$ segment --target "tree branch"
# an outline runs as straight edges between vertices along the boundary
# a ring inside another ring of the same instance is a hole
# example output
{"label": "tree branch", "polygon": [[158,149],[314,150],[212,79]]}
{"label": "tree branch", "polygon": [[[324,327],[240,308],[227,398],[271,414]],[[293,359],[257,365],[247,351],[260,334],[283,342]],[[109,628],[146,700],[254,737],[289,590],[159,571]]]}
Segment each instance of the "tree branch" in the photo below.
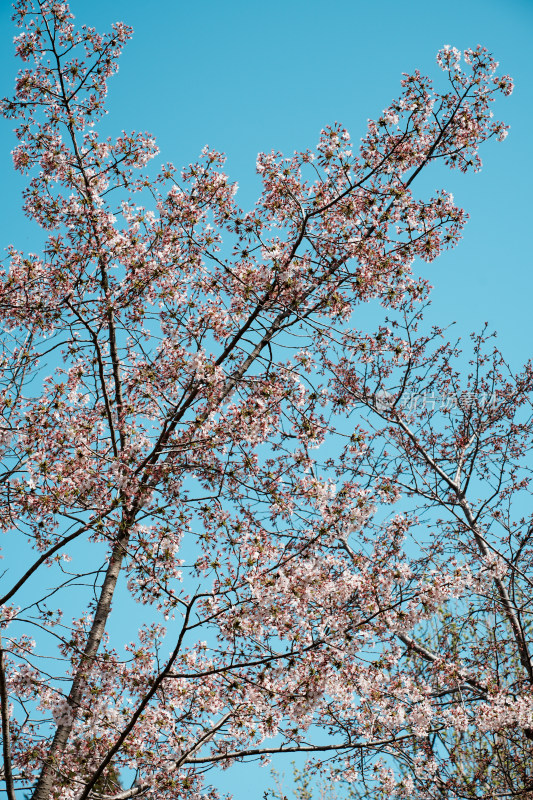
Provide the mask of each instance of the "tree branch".
{"label": "tree branch", "polygon": [[8,696],[5,672],[5,667],[4,652],[0,637],[0,702],[1,710],[4,768],[4,773],[8,800],[16,800],[12,771],[11,736],[10,737],[9,717]]}

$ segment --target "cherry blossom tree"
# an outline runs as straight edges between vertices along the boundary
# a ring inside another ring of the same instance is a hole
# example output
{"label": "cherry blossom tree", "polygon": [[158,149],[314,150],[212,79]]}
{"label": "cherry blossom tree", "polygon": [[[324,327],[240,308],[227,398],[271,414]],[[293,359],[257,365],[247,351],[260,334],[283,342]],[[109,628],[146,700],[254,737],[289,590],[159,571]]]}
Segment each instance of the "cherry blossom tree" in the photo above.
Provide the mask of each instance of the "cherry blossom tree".
{"label": "cherry blossom tree", "polygon": [[[405,542],[383,541],[382,558],[388,567],[395,560],[398,580],[373,595],[381,619],[403,647],[395,647],[392,637],[379,656],[380,675],[372,664],[372,680],[382,682],[381,691],[367,707],[375,716],[373,730],[384,738],[395,730],[390,722],[398,712],[415,736],[387,741],[382,758],[355,779],[339,770],[337,789],[322,780],[312,789],[307,772],[296,771],[294,797],[314,798],[333,793],[334,798],[476,798],[533,797],[531,641],[532,524],[529,451],[532,431],[533,366],[529,362],[521,374],[514,374],[485,332],[472,337],[471,359],[464,370],[464,356],[437,328],[423,337],[416,332],[421,320],[420,312],[360,341],[361,350],[373,353],[363,363],[333,358],[327,367],[336,373],[336,396],[349,417],[362,405],[370,410],[364,453],[352,470],[360,483],[381,481],[381,494],[402,493]],[[393,346],[387,354],[379,342],[387,337],[407,351],[406,364],[398,364]],[[411,681],[411,696],[402,710],[397,704]],[[274,798],[290,791],[279,785],[267,795]],[[350,549],[353,559],[360,559],[362,551]]]}
{"label": "cherry blossom tree", "polygon": [[[463,171],[480,169],[478,146],[491,137],[505,139],[506,127],[492,118],[492,99],[513,89],[484,48],[460,52],[447,46],[438,55],[443,89],[418,72],[404,76],[400,98],[385,109],[356,148],[340,124],[322,130],[316,152],[262,153],[256,163],[264,188],[253,210],[239,209],[220,154],[205,147],[198,162],[180,172],[169,162],[152,174],[148,165],[158,151],[150,134],[122,132],[115,140],[98,136],[108,84],[131,30],[120,22],[105,36],[88,27],[77,29],[67,4],[40,0],[15,2],[16,50],[24,65],[2,113],[16,122],[15,168],[28,176],[23,209],[47,237],[40,255],[9,248],[0,293],[2,324],[1,518],[9,557],[1,594],[0,684],[6,793],[10,800],[23,790],[33,799],[217,797],[208,770],[289,753],[306,753],[315,767],[347,781],[360,773],[404,797],[435,784],[447,736],[512,728],[530,738],[531,711],[527,613],[529,521],[513,522],[509,506],[515,492],[527,491],[527,476],[517,464],[526,449],[531,371],[504,379],[501,362],[477,345],[467,404],[459,402],[442,417],[402,405],[407,392],[434,391],[461,398],[452,347],[416,331],[429,284],[411,271],[416,257],[429,261],[458,241],[466,217],[444,190],[423,201],[413,194],[419,174],[438,160]],[[375,334],[357,329],[357,307],[372,301],[388,315]],[[412,766],[417,780],[392,775],[392,760]],[[485,642],[478,633],[490,618],[495,633]],[[467,620],[481,645],[469,648]],[[468,499],[484,485],[486,499]],[[434,753],[425,742],[440,735]]]}

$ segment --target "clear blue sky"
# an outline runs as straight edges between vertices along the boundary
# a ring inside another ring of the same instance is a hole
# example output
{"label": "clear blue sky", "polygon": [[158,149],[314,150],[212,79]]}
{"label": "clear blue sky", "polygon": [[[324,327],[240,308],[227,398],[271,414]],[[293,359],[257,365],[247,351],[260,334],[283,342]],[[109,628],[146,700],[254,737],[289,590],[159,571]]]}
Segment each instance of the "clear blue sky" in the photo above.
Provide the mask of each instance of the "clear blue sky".
{"label": "clear blue sky", "polygon": [[[148,130],[156,135],[160,149],[159,162],[172,160],[178,167],[194,159],[206,143],[228,153],[227,173],[239,183],[241,204],[251,206],[256,198],[255,160],[258,151],[276,149],[287,153],[315,145],[320,128],[337,120],[346,125],[355,140],[364,134],[367,118],[375,116],[399,93],[400,73],[417,68],[436,77],[435,52],[446,43],[462,49],[480,43],[489,48],[517,84],[514,95],[498,102],[494,112],[512,126],[504,144],[489,144],[482,153],[484,168],[481,174],[466,176],[450,171],[431,174],[425,186],[448,189],[472,217],[458,248],[422,269],[435,286],[431,321],[442,326],[456,320],[461,334],[480,328],[485,320],[499,332],[502,351],[516,367],[531,355],[531,307],[533,295],[533,260],[531,256],[531,217],[533,90],[531,47],[533,36],[533,0],[448,0],[444,3],[421,0],[382,0],[373,4],[359,0],[203,0],[155,0],[150,4],[136,0],[74,0],[71,6],[79,21],[103,29],[119,19],[135,27],[135,36],[124,53],[119,74],[111,81],[106,132],[114,136],[124,129]],[[13,175],[10,152],[14,145],[10,122],[0,126],[2,248],[11,242],[21,249],[36,250],[38,239],[20,213],[21,179]],[[239,800],[262,797],[262,786],[269,784],[267,771],[250,767],[224,772],[221,784]],[[15,67],[11,54],[12,29],[8,0],[2,0],[0,11],[0,95],[11,94]]]}

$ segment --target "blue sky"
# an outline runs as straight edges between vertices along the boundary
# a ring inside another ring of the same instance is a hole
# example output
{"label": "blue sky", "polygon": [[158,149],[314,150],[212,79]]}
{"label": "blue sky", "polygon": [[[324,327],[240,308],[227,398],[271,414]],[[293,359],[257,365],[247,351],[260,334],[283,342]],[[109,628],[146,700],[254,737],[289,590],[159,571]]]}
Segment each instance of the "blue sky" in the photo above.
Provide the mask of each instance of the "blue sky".
{"label": "blue sky", "polygon": [[[440,170],[423,179],[426,191],[445,187],[471,215],[462,243],[453,251],[421,269],[435,287],[429,321],[443,326],[457,320],[457,332],[464,335],[481,327],[485,320],[499,332],[501,350],[515,367],[531,356],[531,299],[533,292],[530,191],[533,176],[530,135],[533,118],[533,71],[530,53],[533,33],[533,0],[450,0],[441,4],[424,0],[385,0],[372,4],[358,0],[271,0],[267,3],[250,0],[205,0],[201,3],[179,0],[156,0],[150,5],[139,0],[75,0],[71,6],[78,20],[103,30],[118,19],[133,26],[136,34],[123,55],[119,73],[111,82],[105,132],[113,137],[123,129],[148,130],[156,135],[161,152],[156,163],[172,160],[178,167],[196,158],[205,143],[228,153],[227,173],[239,183],[241,205],[252,206],[258,186],[255,170],[256,154],[262,150],[291,151],[315,146],[321,128],[337,120],[347,127],[355,141],[365,133],[367,118],[377,116],[399,92],[400,74],[417,68],[437,77],[436,51],[446,43],[462,49],[482,43],[500,60],[500,70],[513,76],[517,87],[511,98],[499,100],[494,113],[512,126],[504,144],[491,143],[481,151],[485,169],[475,176]],[[10,152],[15,143],[10,123],[2,122],[0,130],[2,249],[11,242],[20,249],[37,250],[39,235],[22,217],[20,195],[23,181],[13,173]],[[220,784],[239,800],[262,797],[262,785],[269,785],[268,772],[252,766],[223,773]],[[8,2],[3,0],[0,9],[0,95],[11,94],[16,66],[11,56],[12,27]]]}

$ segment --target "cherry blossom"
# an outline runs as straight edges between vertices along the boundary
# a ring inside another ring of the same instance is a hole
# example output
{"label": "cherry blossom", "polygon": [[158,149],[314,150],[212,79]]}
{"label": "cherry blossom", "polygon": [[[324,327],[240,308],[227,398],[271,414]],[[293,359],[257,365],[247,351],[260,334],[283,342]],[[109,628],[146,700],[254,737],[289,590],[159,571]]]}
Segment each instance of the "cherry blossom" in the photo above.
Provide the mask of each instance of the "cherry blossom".
{"label": "cherry blossom", "polygon": [[[115,139],[99,136],[108,84],[132,30],[118,22],[106,36],[86,26],[78,30],[68,5],[47,0],[17,0],[15,49],[22,62],[13,98],[2,101],[3,116],[17,123],[13,167],[27,177],[23,210],[46,234],[42,253],[26,253],[10,245],[0,288],[2,324],[1,525],[23,555],[3,576],[1,606],[1,690],[6,790],[10,800],[21,786],[35,800],[217,797],[208,770],[300,751],[337,778],[365,770],[387,791],[419,791],[382,757],[408,759],[428,781],[441,769],[438,757],[420,750],[430,734],[442,731],[530,729],[532,669],[523,617],[527,603],[513,582],[529,569],[514,562],[514,542],[523,541],[521,558],[529,558],[525,521],[512,521],[506,502],[529,481],[519,465],[530,428],[526,410],[533,372],[505,378],[502,365],[478,340],[469,386],[474,402],[446,415],[440,429],[429,413],[400,413],[397,401],[407,387],[425,386],[449,393],[460,391],[452,347],[420,333],[415,325],[430,285],[412,270],[416,259],[431,261],[459,240],[467,216],[444,189],[425,199],[414,195],[418,175],[438,160],[464,171],[480,169],[479,148],[488,138],[504,138],[506,126],[492,119],[492,101],[513,87],[485,49],[439,53],[442,89],[418,72],[403,77],[400,93],[356,145],[340,123],[322,129],[315,152],[260,153],[256,162],[263,189],[253,210],[238,207],[236,186],[224,172],[224,156],[209,148],[180,172],[170,162],[154,168],[157,146],[150,133],[120,131]],[[487,661],[456,643],[439,620],[453,611],[461,621],[477,609],[494,616],[504,639],[486,644]],[[374,298],[387,316],[374,334],[356,327],[358,305]],[[490,500],[474,497],[479,481],[501,480]],[[477,391],[496,395],[495,407],[476,406]],[[384,390],[392,401],[376,406],[375,397]],[[498,545],[491,530],[498,525],[506,532]],[[496,659],[510,668],[499,675]]]}

